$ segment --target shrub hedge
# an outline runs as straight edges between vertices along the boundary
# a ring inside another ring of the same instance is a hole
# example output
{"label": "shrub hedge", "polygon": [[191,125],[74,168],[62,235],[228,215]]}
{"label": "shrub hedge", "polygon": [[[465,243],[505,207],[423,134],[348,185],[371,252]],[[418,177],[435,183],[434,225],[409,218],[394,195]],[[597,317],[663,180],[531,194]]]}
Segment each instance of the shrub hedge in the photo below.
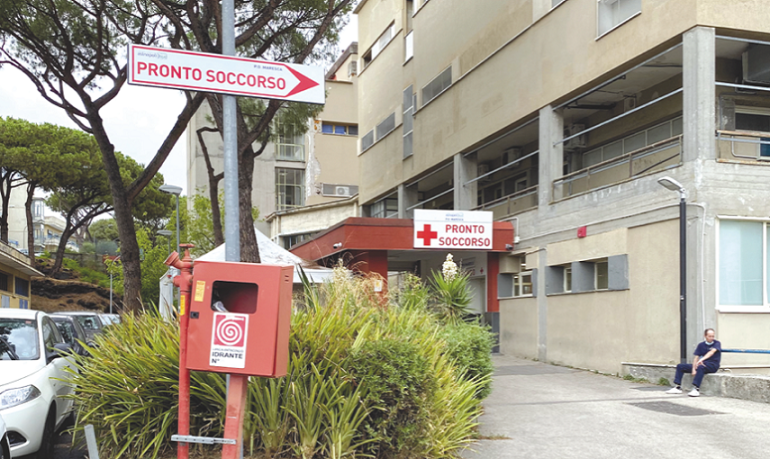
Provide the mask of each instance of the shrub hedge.
{"label": "shrub hedge", "polygon": [[[459,323],[449,326],[424,307],[402,308],[373,294],[371,279],[356,279],[340,274],[335,282],[318,287],[308,286],[307,294],[294,305],[290,343],[289,375],[279,379],[251,378],[244,434],[247,455],[259,454],[271,458],[336,458],[362,456],[382,458],[450,458],[473,439],[482,399],[489,391],[491,373],[489,332],[477,323]],[[156,458],[174,448],[169,438],[176,432],[178,355],[178,323],[165,322],[152,312],[139,315],[126,315],[122,323],[99,336],[91,358],[76,357],[81,371],[70,375],[71,383],[76,385],[77,417],[75,439],[82,438],[80,430],[85,424],[94,424],[102,458]],[[191,386],[191,435],[222,436],[224,424],[225,382],[221,374],[193,372]]]}

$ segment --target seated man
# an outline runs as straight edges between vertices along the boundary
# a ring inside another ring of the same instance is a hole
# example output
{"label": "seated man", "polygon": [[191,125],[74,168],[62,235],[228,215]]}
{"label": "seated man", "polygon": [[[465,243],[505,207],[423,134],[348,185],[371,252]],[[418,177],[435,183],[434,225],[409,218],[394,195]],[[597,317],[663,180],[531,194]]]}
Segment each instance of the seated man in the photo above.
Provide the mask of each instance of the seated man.
{"label": "seated man", "polygon": [[682,394],[681,382],[684,372],[691,372],[693,376],[693,389],[688,395],[692,397],[699,397],[699,388],[705,374],[710,373],[714,373],[719,369],[721,357],[721,343],[715,339],[715,331],[709,327],[704,333],[705,340],[697,345],[694,355],[693,364],[677,364],[674,382],[676,386],[665,393],[671,394]]}

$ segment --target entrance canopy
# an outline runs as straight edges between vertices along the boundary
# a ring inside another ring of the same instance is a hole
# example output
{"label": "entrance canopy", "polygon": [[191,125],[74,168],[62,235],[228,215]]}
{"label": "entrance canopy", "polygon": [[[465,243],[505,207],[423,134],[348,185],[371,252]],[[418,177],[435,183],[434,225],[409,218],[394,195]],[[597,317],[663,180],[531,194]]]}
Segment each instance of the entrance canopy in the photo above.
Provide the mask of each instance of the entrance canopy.
{"label": "entrance canopy", "polygon": [[[423,248],[415,249],[415,240],[414,221],[409,219],[370,218],[350,217],[324,231],[315,237],[291,249],[292,253],[304,259],[316,261],[347,251],[409,251],[413,250],[426,251],[453,252],[463,251],[463,249],[431,248]],[[493,222],[493,234],[492,249],[486,252],[507,252],[511,250],[513,243],[513,225],[509,222]]]}

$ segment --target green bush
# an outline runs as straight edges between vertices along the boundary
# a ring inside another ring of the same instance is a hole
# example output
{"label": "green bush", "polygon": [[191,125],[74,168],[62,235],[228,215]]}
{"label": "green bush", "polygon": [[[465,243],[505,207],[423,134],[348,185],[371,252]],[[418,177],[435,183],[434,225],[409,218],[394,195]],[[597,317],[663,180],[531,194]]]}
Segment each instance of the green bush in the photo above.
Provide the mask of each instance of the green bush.
{"label": "green bush", "polygon": [[[355,279],[340,273],[335,282],[308,288],[308,293],[295,308],[292,315],[288,376],[276,379],[250,378],[244,434],[246,453],[272,458],[299,458],[307,459],[373,456],[381,458],[449,458],[472,440],[481,408],[479,395],[489,383],[489,374],[479,370],[471,376],[476,360],[462,361],[455,354],[466,351],[457,341],[468,335],[481,342],[472,331],[443,332],[444,326],[434,314],[419,308],[407,309],[385,304],[380,296],[373,294],[372,279]],[[99,336],[91,358],[77,358],[82,369],[69,377],[79,389],[75,395],[77,409],[76,438],[81,438],[81,426],[91,423],[95,428],[103,458],[154,458],[171,451],[170,436],[176,432],[178,359],[178,325],[162,321],[154,312],[137,316],[125,315],[122,323]],[[222,437],[224,428],[224,378],[221,374],[192,372],[191,391],[191,435]],[[479,343],[464,348],[476,350]]]}
{"label": "green bush", "polygon": [[465,378],[471,380],[478,379],[486,381],[477,394],[478,398],[485,399],[491,392],[491,381],[490,377],[494,369],[491,357],[491,352],[494,345],[494,335],[490,332],[489,328],[474,321],[470,323],[462,322],[451,324],[442,329],[442,338],[447,342],[446,355],[455,362],[458,368],[465,373]]}
{"label": "green bush", "polygon": [[414,343],[386,339],[366,343],[351,354],[349,368],[352,375],[365,389],[365,400],[376,407],[366,421],[365,428],[380,441],[371,445],[379,455],[396,455],[405,450],[414,449],[419,438],[417,434],[427,420],[424,401],[435,388],[435,381],[428,361]]}

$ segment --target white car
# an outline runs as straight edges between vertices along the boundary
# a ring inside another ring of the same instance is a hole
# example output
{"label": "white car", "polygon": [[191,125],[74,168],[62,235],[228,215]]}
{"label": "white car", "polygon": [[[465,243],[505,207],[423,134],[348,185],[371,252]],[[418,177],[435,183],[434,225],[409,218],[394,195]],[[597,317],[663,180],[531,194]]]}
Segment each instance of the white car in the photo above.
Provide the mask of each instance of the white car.
{"label": "white car", "polygon": [[70,350],[70,345],[65,343],[53,321],[46,313],[32,310],[0,309],[0,414],[5,421],[11,454],[16,457],[37,452],[39,458],[53,458],[54,434],[62,425],[72,409],[73,400],[64,397],[75,390],[59,379],[67,378],[66,367],[74,368],[74,363],[60,354]]}
{"label": "white car", "polygon": [[6,426],[2,417],[0,415],[0,459],[11,459],[10,448],[8,438],[6,430]]}

